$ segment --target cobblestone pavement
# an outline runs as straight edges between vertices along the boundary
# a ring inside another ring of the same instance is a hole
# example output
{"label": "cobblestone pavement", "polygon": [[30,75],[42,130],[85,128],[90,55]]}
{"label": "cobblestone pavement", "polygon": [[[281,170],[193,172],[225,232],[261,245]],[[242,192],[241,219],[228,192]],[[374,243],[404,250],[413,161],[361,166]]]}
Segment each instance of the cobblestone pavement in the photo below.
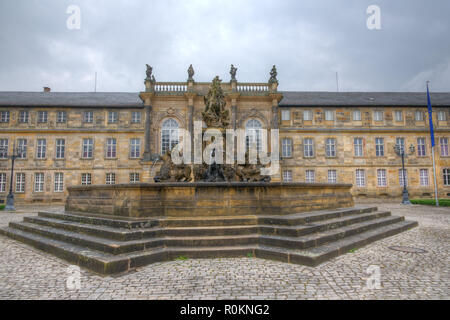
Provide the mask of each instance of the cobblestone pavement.
{"label": "cobblestone pavement", "polygon": [[[70,290],[66,287],[69,263],[0,235],[0,299],[450,299],[449,259],[450,239],[450,209],[424,206],[404,206],[392,203],[377,203],[378,208],[391,210],[393,214],[406,216],[410,220],[419,221],[419,227],[395,236],[377,242],[332,260],[314,268],[252,258],[190,260],[159,263],[141,268],[134,272],[118,277],[100,277],[82,269],[79,289]],[[21,221],[25,215],[36,215],[36,208],[25,207],[16,213],[0,212],[0,227],[11,221]],[[393,251],[387,247],[395,245],[413,246],[427,250],[427,253],[418,254]],[[379,266],[381,289],[370,289],[368,278],[377,274],[366,272],[370,265],[374,271]]]}

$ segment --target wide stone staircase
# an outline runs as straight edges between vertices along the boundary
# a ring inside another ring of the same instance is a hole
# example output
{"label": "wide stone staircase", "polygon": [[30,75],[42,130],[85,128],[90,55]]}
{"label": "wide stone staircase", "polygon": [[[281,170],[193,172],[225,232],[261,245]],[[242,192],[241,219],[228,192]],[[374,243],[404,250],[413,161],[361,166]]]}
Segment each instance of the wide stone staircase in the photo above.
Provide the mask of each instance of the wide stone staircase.
{"label": "wide stone staircase", "polygon": [[391,236],[416,226],[417,222],[404,220],[404,217],[394,216],[388,211],[381,211],[374,207],[355,207],[349,208],[318,211],[285,215],[208,216],[194,217],[159,217],[142,220],[129,220],[108,216],[74,213],[40,212],[34,217],[25,217],[23,222],[10,223],[8,227],[0,229],[0,233],[55,255],[72,263],[101,274],[123,273],[151,263],[176,259],[193,258],[236,257],[250,256],[306,265],[315,266],[325,261],[377,240]]}

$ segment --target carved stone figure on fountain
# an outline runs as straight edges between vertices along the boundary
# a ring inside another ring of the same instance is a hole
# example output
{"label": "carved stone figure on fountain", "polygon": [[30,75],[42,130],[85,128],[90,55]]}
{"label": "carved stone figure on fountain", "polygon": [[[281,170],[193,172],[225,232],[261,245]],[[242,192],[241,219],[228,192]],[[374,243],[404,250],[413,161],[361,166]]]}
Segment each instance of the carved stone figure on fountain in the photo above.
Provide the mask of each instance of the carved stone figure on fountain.
{"label": "carved stone figure on fountain", "polygon": [[208,128],[226,128],[229,124],[229,114],[228,110],[225,110],[226,103],[224,94],[220,84],[222,82],[217,75],[213,80],[212,85],[208,93],[204,98],[205,106],[205,111],[201,113],[203,118]]}
{"label": "carved stone figure on fountain", "polygon": [[159,172],[155,175],[154,180],[156,182],[189,182],[192,180],[191,175],[191,166],[184,164],[175,165],[172,160],[171,151],[167,151],[161,158],[163,162]]}
{"label": "carved stone figure on fountain", "polygon": [[260,162],[259,157],[256,164],[251,164],[249,160],[249,155],[246,151],[245,158],[245,164],[238,164],[236,168],[236,174],[241,181],[246,182],[271,182],[271,177],[266,175],[261,175],[261,168],[263,168]]}

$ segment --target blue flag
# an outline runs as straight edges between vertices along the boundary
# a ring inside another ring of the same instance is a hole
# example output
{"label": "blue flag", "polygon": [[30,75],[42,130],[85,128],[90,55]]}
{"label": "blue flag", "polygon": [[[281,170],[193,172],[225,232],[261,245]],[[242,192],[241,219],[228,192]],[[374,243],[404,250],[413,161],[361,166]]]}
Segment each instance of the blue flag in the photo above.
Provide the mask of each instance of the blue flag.
{"label": "blue flag", "polygon": [[435,145],[434,131],[432,113],[432,108],[430,96],[428,85],[428,82],[427,84],[427,101],[428,105],[429,121],[430,130],[431,140],[431,144],[433,148]]}

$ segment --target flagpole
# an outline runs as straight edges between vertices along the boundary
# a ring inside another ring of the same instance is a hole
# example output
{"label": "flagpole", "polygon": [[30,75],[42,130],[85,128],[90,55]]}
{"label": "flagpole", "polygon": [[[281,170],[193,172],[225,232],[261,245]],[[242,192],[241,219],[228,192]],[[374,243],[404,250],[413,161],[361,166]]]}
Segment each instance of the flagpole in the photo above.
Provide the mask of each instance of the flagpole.
{"label": "flagpole", "polygon": [[435,150],[434,132],[432,115],[432,111],[431,100],[429,92],[429,81],[426,82],[427,88],[427,100],[429,116],[430,133],[432,150],[433,171],[434,177],[435,197],[436,206],[439,206],[438,194],[437,185],[437,179],[436,170],[435,159],[435,155],[434,148]]}

